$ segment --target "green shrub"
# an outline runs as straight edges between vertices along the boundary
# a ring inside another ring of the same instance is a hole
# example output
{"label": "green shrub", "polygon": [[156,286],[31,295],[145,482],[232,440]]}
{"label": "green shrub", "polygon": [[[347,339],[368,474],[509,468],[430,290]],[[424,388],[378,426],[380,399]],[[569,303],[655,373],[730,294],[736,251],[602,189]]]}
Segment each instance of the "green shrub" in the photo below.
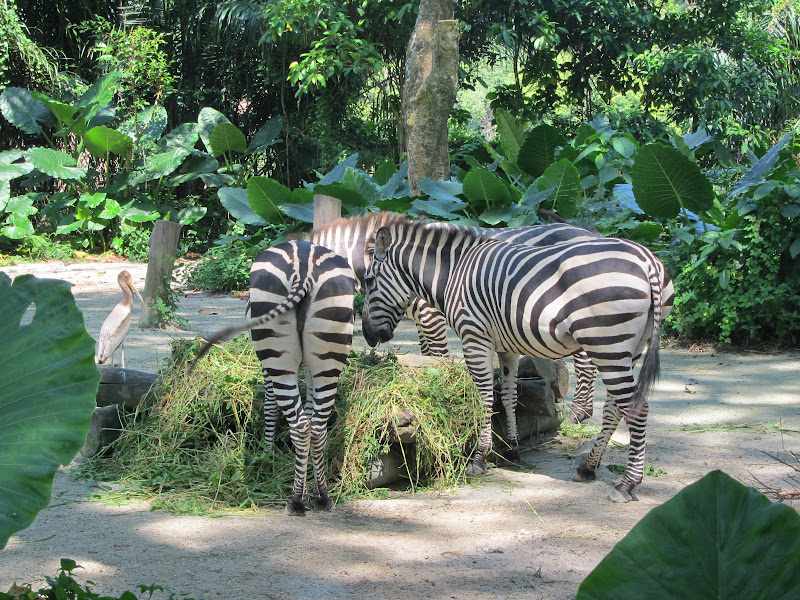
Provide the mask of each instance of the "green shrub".
{"label": "green shrub", "polygon": [[[35,592],[31,589],[30,585],[22,586],[14,585],[7,594],[0,592],[0,600],[36,600],[47,599],[70,600],[138,600],[139,596],[129,591],[124,592],[119,596],[113,597],[100,595],[92,589],[92,582],[88,582],[84,585],[73,578],[72,573],[75,569],[81,568],[74,559],[62,558],[60,562],[60,571],[55,578],[47,577],[48,588],[42,588]],[[142,594],[141,598],[151,599],[156,592],[169,592],[168,600],[194,600],[183,594],[172,593],[158,585],[143,586],[137,586]]]}
{"label": "green shrub", "polygon": [[117,234],[112,240],[110,246],[113,251],[119,256],[124,256],[133,261],[137,261],[146,262],[148,258],[149,246],[149,238],[152,228],[141,224],[133,226],[121,223]]}
{"label": "green shrub", "polygon": [[759,200],[757,209],[743,216],[737,229],[726,232],[713,231],[679,246],[673,259],[678,267],[675,279],[676,297],[675,308],[668,321],[666,331],[691,339],[706,339],[725,344],[745,344],[768,343],[782,347],[791,346],[800,341],[800,323],[796,318],[800,310],[800,272],[796,272],[796,260],[791,255],[789,246],[792,239],[800,235],[800,222],[787,211],[788,204],[783,194],[775,193]]}
{"label": "green shrub", "polygon": [[186,280],[189,285],[210,291],[234,291],[245,290],[249,287],[250,273],[254,255],[253,248],[247,246],[239,238],[217,244],[205,254],[204,259],[188,272]]}

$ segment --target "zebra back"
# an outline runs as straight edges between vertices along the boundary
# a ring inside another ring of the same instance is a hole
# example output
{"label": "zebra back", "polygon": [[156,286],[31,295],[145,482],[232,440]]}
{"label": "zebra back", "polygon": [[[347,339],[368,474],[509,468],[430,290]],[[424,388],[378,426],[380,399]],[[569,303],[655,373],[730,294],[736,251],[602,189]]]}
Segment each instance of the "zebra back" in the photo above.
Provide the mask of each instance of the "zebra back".
{"label": "zebra back", "polygon": [[[297,307],[309,292],[316,280],[316,267],[325,261],[333,260],[340,269],[349,269],[340,256],[326,248],[303,241],[290,241],[263,251],[254,263],[254,269],[260,263],[269,262],[276,268],[289,274],[290,288],[284,300],[259,317],[249,319],[240,324],[226,328],[210,336],[198,352],[189,370],[190,373],[198,361],[209,351],[212,346],[243,332],[263,327],[268,322]],[[250,302],[246,313],[250,315]]]}

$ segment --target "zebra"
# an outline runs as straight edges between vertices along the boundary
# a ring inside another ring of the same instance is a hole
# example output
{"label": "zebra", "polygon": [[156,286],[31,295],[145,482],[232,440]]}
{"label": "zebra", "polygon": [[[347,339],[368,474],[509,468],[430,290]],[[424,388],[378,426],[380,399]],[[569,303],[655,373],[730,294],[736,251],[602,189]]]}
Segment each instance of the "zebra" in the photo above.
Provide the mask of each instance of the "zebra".
{"label": "zebra", "polygon": [[[249,330],[265,381],[265,445],[269,450],[274,443],[279,410],[286,416],[295,453],[295,471],[291,498],[286,505],[286,515],[305,516],[306,475],[310,450],[317,490],[312,506],[315,511],[332,510],[324,469],[323,456],[327,438],[327,426],[334,404],[339,376],[344,368],[352,342],[354,322],[353,297],[355,290],[355,277],[346,259],[322,246],[304,241],[290,241],[265,250],[254,261],[250,274],[250,295],[244,323],[223,330],[209,337],[195,359],[193,365],[215,344],[238,333]],[[298,386],[298,373],[301,363],[305,363],[307,397],[304,409]]]}
{"label": "zebra", "polygon": [[[467,367],[484,401],[486,415],[476,450],[467,469],[468,475],[486,473],[485,458],[492,448],[491,420],[493,400],[493,357],[498,354],[502,376],[501,397],[508,419],[509,442],[518,444],[515,416],[517,368],[521,354],[556,359],[584,350],[599,371],[609,395],[604,407],[602,429],[586,460],[577,468],[577,477],[584,481],[593,480],[606,446],[623,415],[629,424],[631,441],[625,476],[608,497],[621,503],[635,499],[634,488],[643,478],[647,397],[659,374],[659,339],[662,317],[662,282],[666,276],[663,265],[647,248],[626,240],[603,238],[544,247],[531,247],[497,241],[472,232],[422,226],[416,223],[399,221],[376,231],[373,259],[365,275],[366,296],[362,327],[369,346],[392,339],[393,331],[411,299],[418,295],[442,312],[461,339]],[[632,368],[646,347],[642,368],[635,384]]]}
{"label": "zebra", "polygon": [[[310,241],[323,245],[346,257],[353,268],[359,288],[363,290],[363,278],[371,258],[366,249],[366,241],[382,226],[387,225],[402,217],[393,213],[381,212],[376,215],[368,214],[361,217],[344,217],[324,226],[313,229],[309,235]],[[590,240],[602,237],[597,233],[572,225],[549,213],[557,222],[549,224],[494,229],[479,227],[466,227],[445,223],[421,221],[429,227],[462,230],[507,242],[533,246],[548,246],[561,243]],[[419,337],[421,354],[425,356],[448,356],[447,323],[443,313],[432,306],[420,297],[413,299],[405,314],[415,323]],[[581,351],[572,356],[576,383],[568,414],[571,422],[578,423],[592,416],[597,369],[585,353]],[[667,275],[662,283],[664,294],[663,318],[668,315],[674,300],[674,289],[671,281]]]}

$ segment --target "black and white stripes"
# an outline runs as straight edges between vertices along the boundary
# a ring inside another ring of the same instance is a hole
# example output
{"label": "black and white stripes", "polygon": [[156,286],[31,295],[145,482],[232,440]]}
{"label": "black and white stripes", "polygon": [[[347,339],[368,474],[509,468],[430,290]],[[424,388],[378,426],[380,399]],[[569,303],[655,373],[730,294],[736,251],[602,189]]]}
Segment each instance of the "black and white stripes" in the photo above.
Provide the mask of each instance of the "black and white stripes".
{"label": "black and white stripes", "polygon": [[[341,218],[329,224],[312,230],[309,236],[310,241],[323,245],[346,257],[353,268],[359,286],[363,286],[363,278],[371,258],[366,248],[367,241],[378,228],[404,218],[390,213],[383,212],[376,215],[369,214],[362,217]],[[561,243],[590,240],[600,236],[594,232],[566,223],[560,223],[495,229],[476,227],[465,227],[444,223],[421,221],[429,228],[457,231],[465,231],[503,241],[531,246],[547,246]],[[414,298],[405,315],[415,322],[420,341],[421,353],[428,356],[448,356],[447,325],[444,315],[421,298]],[[570,408],[569,418],[574,422],[579,422],[593,414],[594,388],[597,370],[584,353],[580,352],[573,357],[577,383]],[[670,280],[663,281],[665,317],[672,305],[674,294]]]}
{"label": "black and white stripes", "polygon": [[[486,421],[471,468],[474,473],[485,472],[485,457],[491,449],[493,354],[498,353],[503,377],[502,396],[509,420],[509,435],[515,443],[516,372],[520,354],[559,359],[583,350],[597,368],[610,394],[603,413],[603,429],[586,461],[577,470],[582,479],[592,479],[611,435],[624,415],[631,430],[630,454],[624,478],[611,497],[625,502],[633,498],[632,490],[642,479],[648,392],[658,374],[658,340],[662,318],[663,282],[669,280],[660,262],[649,250],[633,242],[607,238],[535,248],[491,240],[474,233],[399,221],[377,231],[373,260],[365,275],[366,297],[363,330],[369,344],[387,341],[412,299],[417,295],[445,314],[448,323],[461,338],[466,361],[486,406]],[[633,364],[649,344],[638,383],[633,379]]]}
{"label": "black and white stripes", "polygon": [[[251,268],[250,297],[247,310],[248,320],[241,325],[224,330],[213,336],[198,354],[198,360],[211,345],[242,331],[250,330],[256,354],[260,361],[265,381],[266,395],[264,406],[266,448],[272,448],[279,411],[286,416],[295,453],[295,475],[291,498],[286,507],[287,514],[302,516],[305,512],[306,473],[310,453],[314,469],[317,491],[313,506],[315,510],[331,510],[323,462],[323,454],[327,439],[327,426],[334,404],[339,377],[348,357],[353,335],[353,297],[356,281],[346,259],[327,249],[308,242],[292,241],[266,250],[256,260]],[[300,399],[298,375],[301,362],[306,366],[306,403]]]}

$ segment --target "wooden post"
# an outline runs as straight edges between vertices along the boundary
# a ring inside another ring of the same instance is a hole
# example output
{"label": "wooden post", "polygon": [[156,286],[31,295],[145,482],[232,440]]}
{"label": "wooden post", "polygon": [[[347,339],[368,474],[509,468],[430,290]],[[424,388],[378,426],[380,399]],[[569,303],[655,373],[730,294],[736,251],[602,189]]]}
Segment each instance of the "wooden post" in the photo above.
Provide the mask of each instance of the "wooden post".
{"label": "wooden post", "polygon": [[315,229],[328,224],[341,217],[341,199],[324,195],[316,194],[313,200],[314,207],[313,226]]}
{"label": "wooden post", "polygon": [[181,225],[176,222],[157,220],[149,239],[148,265],[143,296],[144,301],[140,316],[139,324],[141,328],[153,328],[159,326],[159,316],[155,307],[158,297],[168,306],[172,273],[181,231]]}

